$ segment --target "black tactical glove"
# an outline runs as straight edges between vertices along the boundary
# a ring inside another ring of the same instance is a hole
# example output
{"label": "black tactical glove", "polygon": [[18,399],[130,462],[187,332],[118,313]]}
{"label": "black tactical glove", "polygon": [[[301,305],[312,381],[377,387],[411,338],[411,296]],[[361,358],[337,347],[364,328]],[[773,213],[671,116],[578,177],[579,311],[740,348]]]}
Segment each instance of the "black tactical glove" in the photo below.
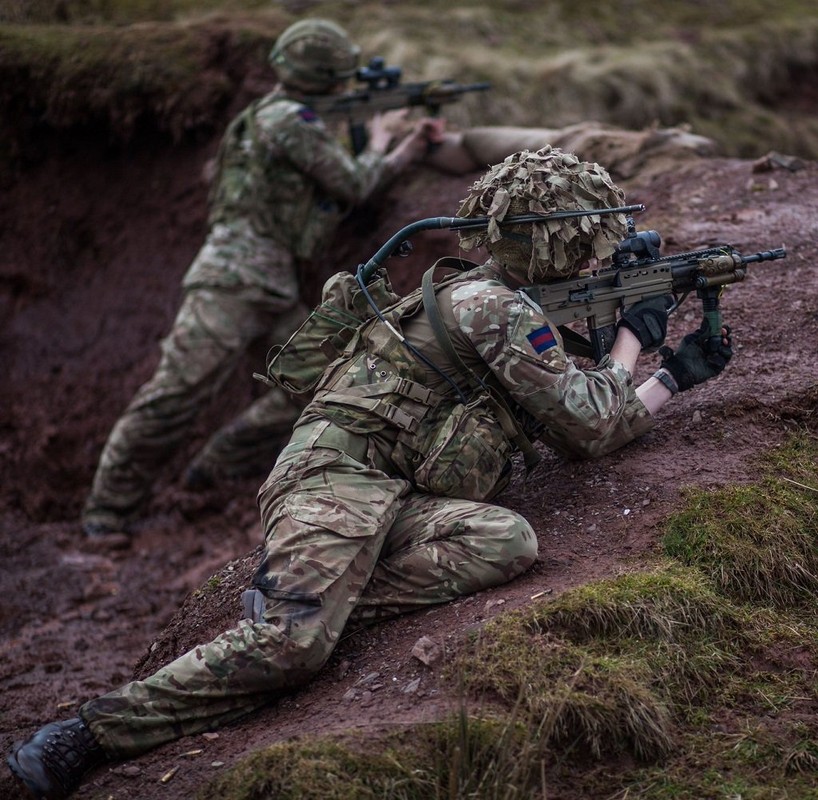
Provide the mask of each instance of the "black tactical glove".
{"label": "black tactical glove", "polygon": [[617,325],[617,329],[624,327],[631,331],[639,340],[643,350],[654,350],[664,343],[667,330],[667,310],[673,306],[675,301],[671,294],[637,302],[624,311]]}
{"label": "black tactical glove", "polygon": [[694,386],[716,376],[722,372],[732,357],[731,339],[729,326],[723,326],[721,336],[710,336],[708,324],[704,321],[698,331],[686,334],[676,352],[665,346],[659,351],[663,358],[660,369],[666,370],[672,376],[680,391],[688,390]]}

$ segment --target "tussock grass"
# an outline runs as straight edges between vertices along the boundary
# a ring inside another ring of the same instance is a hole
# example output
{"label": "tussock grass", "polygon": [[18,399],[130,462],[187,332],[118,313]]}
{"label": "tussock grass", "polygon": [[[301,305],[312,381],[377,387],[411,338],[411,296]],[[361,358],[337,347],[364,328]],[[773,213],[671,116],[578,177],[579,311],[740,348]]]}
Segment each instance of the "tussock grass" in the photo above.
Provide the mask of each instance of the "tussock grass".
{"label": "tussock grass", "polygon": [[649,573],[635,574],[587,585],[520,613],[505,615],[485,626],[479,637],[464,648],[454,667],[468,693],[495,697],[506,704],[521,703],[553,746],[562,747],[574,741],[597,757],[613,752],[628,752],[642,759],[661,758],[673,749],[673,712],[701,699],[736,663],[736,649],[743,639],[739,612],[712,591],[696,572],[661,567]]}
{"label": "tussock grass", "polygon": [[649,572],[621,576],[617,580],[592,583],[578,588],[534,609],[531,630],[559,632],[575,643],[584,644],[599,652],[629,654],[645,663],[649,670],[649,684],[657,688],[678,709],[700,703],[720,682],[723,676],[736,667],[738,649],[748,644],[745,628],[746,618],[742,611],[720,597],[698,570],[686,570],[670,564]]}
{"label": "tussock grass", "polygon": [[818,439],[805,434],[792,438],[785,446],[766,455],[759,465],[760,477],[756,482],[743,486],[730,486],[713,491],[696,489],[686,492],[687,507],[669,520],[664,545],[667,553],[685,563],[698,566],[708,574],[723,592],[739,600],[783,607],[806,603],[813,604],[818,596]]}
{"label": "tussock grass", "polygon": [[470,797],[485,800],[510,800],[517,797],[544,797],[544,755],[525,727],[511,720],[473,717],[460,713],[438,723],[414,726],[408,731],[383,734],[373,749],[372,741],[350,736],[342,738],[325,737],[303,742],[289,742],[275,745],[257,752],[203,788],[197,795],[197,800],[361,800],[465,800]]}
{"label": "tussock grass", "polygon": [[[598,796],[611,800],[638,798],[642,800],[731,800],[739,797],[743,800],[814,800],[816,772],[809,767],[803,772],[787,768],[786,763],[789,753],[776,736],[765,729],[763,721],[731,730],[706,730],[690,733],[683,738],[682,749],[687,756],[665,764],[660,768],[650,767],[609,777],[622,787],[619,791],[606,791]],[[803,748],[791,752],[804,753]]]}
{"label": "tussock grass", "polygon": [[346,800],[350,798],[399,798],[407,796],[399,793],[399,787],[411,776],[411,771],[395,760],[389,749],[381,753],[363,752],[331,739],[316,739],[308,742],[290,742],[277,745],[258,751],[205,787],[198,795],[199,800],[262,800],[266,798],[281,800]]}
{"label": "tussock grass", "polygon": [[735,635],[740,625],[734,610],[719,597],[697,571],[671,567],[650,572],[623,575],[615,580],[600,581],[579,587],[533,609],[531,615],[530,628],[539,632],[560,631],[570,636],[573,641],[588,641],[601,636],[609,640],[650,639],[670,642],[683,641],[708,628],[714,636],[727,637]]}

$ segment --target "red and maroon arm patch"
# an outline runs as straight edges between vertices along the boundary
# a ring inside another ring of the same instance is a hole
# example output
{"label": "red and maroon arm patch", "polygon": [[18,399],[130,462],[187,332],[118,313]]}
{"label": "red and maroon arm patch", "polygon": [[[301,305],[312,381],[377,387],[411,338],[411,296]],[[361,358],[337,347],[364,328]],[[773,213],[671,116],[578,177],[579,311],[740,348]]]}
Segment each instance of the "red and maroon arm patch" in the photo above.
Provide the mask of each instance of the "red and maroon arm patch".
{"label": "red and maroon arm patch", "polygon": [[314,122],[319,118],[316,112],[307,106],[303,106],[298,112],[298,116],[305,122]]}

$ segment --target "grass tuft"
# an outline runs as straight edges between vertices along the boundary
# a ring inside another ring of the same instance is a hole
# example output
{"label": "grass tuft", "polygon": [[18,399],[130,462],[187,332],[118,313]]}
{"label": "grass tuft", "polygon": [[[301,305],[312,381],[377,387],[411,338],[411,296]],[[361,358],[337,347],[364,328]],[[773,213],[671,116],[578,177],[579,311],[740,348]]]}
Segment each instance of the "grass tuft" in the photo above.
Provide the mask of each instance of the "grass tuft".
{"label": "grass tuft", "polygon": [[700,700],[736,666],[736,650],[743,641],[740,613],[711,589],[696,571],[661,567],[649,573],[635,574],[584,586],[522,612],[504,615],[491,623],[462,652],[453,667],[468,693],[496,698],[507,706],[520,703],[536,722],[549,743],[557,747],[579,744],[597,758],[612,752],[628,752],[640,759],[659,759],[674,749],[673,714]]}
{"label": "grass tuft", "polygon": [[409,731],[382,734],[374,748],[371,741],[349,736],[342,738],[328,737],[277,744],[253,754],[204,787],[197,795],[197,800],[396,800],[465,800],[470,797],[485,800],[510,800],[515,797],[544,796],[544,753],[525,727],[511,719],[482,718],[467,715],[462,708],[460,713],[437,723],[413,726]]}
{"label": "grass tuft", "polygon": [[744,486],[729,486],[713,491],[693,489],[686,492],[687,507],[669,520],[664,545],[666,552],[686,564],[699,566],[723,592],[741,601],[782,607],[815,602],[818,591],[818,439],[802,434],[767,455],[761,465],[761,477],[757,482]]}

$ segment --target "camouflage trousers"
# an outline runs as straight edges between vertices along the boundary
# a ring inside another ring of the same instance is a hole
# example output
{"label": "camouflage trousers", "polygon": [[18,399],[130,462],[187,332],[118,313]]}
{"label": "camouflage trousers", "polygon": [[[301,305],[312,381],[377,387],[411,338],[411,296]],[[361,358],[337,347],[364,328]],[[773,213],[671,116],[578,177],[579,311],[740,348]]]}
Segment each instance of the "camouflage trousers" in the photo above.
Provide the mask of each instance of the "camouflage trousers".
{"label": "camouflage trousers", "polygon": [[284,691],[303,684],[326,663],[347,624],[375,620],[437,604],[507,582],[532,565],[538,548],[532,528],[521,516],[500,506],[415,493],[407,481],[390,476],[387,462],[372,453],[367,438],[346,433],[325,420],[298,427],[258,496],[266,537],[266,550],[253,582],[266,597],[266,608],[258,622],[247,618],[209,643],[198,646],[146,679],[132,683],[83,705],[79,712],[111,758],[128,758],[173,739],[219,727],[275,699]]}
{"label": "camouflage trousers", "polygon": [[[160,467],[167,462],[185,441],[198,414],[225,383],[250,345],[257,341],[284,342],[306,316],[306,310],[296,299],[271,297],[254,288],[209,288],[189,288],[168,336],[161,343],[161,360],[153,376],[141,387],[112,430],[103,449],[83,515],[83,521],[115,526],[126,523],[146,500]],[[215,477],[245,474],[252,465],[269,469],[282,439],[288,435],[301,410],[280,389],[269,390],[211,438],[193,461]]]}

